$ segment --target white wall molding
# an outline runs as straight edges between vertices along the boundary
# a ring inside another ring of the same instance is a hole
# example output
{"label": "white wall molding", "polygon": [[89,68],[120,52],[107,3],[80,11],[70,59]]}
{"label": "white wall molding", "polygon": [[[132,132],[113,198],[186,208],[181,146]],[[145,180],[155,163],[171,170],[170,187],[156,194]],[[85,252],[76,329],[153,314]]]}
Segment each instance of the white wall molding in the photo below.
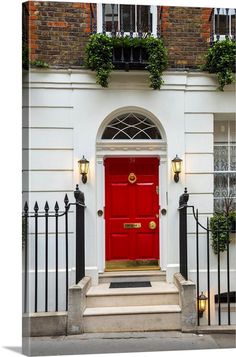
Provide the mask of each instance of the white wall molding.
{"label": "white wall molding", "polygon": [[[117,89],[122,88],[123,90],[128,89],[136,90],[145,89],[150,91],[154,91],[149,86],[148,79],[149,71],[142,71],[132,70],[128,72],[122,70],[116,71],[112,71],[110,78],[109,88],[102,88],[96,84],[96,79],[95,72],[87,69],[53,69],[42,70],[40,69],[31,69],[30,72],[29,83],[26,78],[23,82],[23,88],[38,89],[94,89],[107,91],[111,89]],[[205,91],[212,92],[217,91],[218,83],[216,77],[216,75],[205,72],[200,72],[174,71],[165,71],[163,77],[164,83],[161,90],[179,90],[193,92]],[[225,92],[230,91],[235,91],[234,85],[225,86]]]}

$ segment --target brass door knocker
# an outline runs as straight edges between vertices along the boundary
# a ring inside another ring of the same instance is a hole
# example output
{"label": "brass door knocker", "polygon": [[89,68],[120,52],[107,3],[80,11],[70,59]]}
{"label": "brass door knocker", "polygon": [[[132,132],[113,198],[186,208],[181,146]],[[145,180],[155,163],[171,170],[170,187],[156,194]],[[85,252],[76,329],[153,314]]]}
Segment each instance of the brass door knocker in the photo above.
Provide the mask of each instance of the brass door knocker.
{"label": "brass door knocker", "polygon": [[136,182],[137,180],[137,178],[135,174],[134,173],[130,173],[128,177],[128,181],[132,184]]}

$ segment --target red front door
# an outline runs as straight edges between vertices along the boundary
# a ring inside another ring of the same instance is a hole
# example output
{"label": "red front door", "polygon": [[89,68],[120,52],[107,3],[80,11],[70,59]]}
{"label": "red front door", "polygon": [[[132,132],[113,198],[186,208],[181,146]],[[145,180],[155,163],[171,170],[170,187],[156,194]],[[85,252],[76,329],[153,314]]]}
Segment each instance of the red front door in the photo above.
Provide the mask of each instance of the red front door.
{"label": "red front door", "polygon": [[155,260],[159,259],[159,217],[158,219],[159,207],[158,182],[159,162],[159,158],[143,158],[131,157],[129,158],[109,158],[105,159],[105,206],[106,252],[106,260]]}

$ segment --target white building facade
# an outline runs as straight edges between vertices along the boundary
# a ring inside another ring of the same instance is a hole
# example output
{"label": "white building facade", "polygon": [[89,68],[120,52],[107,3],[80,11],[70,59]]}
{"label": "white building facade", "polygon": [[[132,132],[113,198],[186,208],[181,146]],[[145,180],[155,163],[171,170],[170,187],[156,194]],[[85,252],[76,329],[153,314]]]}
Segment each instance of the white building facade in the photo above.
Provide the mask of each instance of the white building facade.
{"label": "white building facade", "polygon": [[[226,86],[224,92],[218,92],[216,77],[202,72],[180,71],[166,71],[163,76],[164,84],[160,90],[153,90],[148,87],[148,76],[146,71],[113,71],[110,78],[109,87],[104,89],[97,85],[94,73],[88,70],[78,69],[31,69],[29,75],[22,80],[25,93],[29,92],[29,97],[25,96],[24,110],[30,115],[24,117],[23,130],[25,137],[23,151],[23,183],[23,200],[29,201],[30,210],[37,199],[39,210],[43,209],[46,200],[53,210],[56,200],[62,208],[66,192],[70,201],[74,201],[73,192],[77,183],[85,196],[85,254],[86,276],[91,276],[93,285],[98,284],[98,275],[106,270],[105,207],[105,169],[104,162],[105,158],[141,157],[145,158],[154,157],[159,159],[159,212],[157,212],[159,221],[159,266],[162,271],[166,271],[166,280],[172,282],[174,273],[179,271],[179,198],[186,186],[190,197],[188,204],[198,208],[200,221],[204,226],[207,218],[214,212],[214,162],[214,142],[222,142],[218,137],[231,127],[231,140],[227,145],[232,146],[231,155],[235,155],[235,120],[236,106],[235,85]],[[109,124],[117,116],[134,113],[150,120],[158,128],[161,139],[115,139],[103,139],[102,135]],[[195,280],[196,276],[195,239],[195,222],[189,211],[188,236],[188,254],[189,278]],[[70,281],[73,281],[75,264],[74,251],[74,217],[72,212],[70,219],[69,237],[70,273]],[[235,258],[236,250],[234,238],[230,244],[231,276],[231,291],[235,291],[236,273]],[[204,277],[205,272],[206,250],[205,234],[200,231],[200,274]],[[79,172],[78,161],[84,155],[89,162],[89,170],[87,183],[83,185]],[[174,182],[171,164],[176,154],[183,160],[179,182]],[[212,250],[210,255],[211,265],[212,287],[216,286],[216,271],[217,259]],[[222,254],[221,261],[222,291],[226,291],[226,260]],[[43,291],[43,279],[40,280],[40,270],[43,275],[44,259],[44,247],[42,242],[42,260],[39,264],[39,285]],[[54,249],[53,235],[49,235],[49,251]],[[49,271],[53,274],[55,263],[52,258],[49,262]],[[62,244],[59,248],[62,263],[64,251]],[[235,182],[232,178],[232,190],[235,196]],[[62,282],[64,272],[62,267],[59,275]],[[207,285],[203,282],[200,290],[205,290]],[[230,173],[236,175],[232,163]],[[30,268],[33,272],[33,246],[32,249],[32,263]],[[54,293],[51,289],[52,300]]]}

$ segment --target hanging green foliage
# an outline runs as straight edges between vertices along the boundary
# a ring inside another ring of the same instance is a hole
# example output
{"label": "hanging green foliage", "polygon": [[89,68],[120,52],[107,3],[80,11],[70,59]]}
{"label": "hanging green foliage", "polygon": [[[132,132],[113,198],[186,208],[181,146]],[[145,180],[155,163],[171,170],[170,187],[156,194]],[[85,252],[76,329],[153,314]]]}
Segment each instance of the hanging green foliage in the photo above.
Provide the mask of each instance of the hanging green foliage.
{"label": "hanging green foliage", "polygon": [[114,67],[112,63],[112,53],[113,49],[112,38],[109,37],[103,34],[95,34],[90,37],[90,41],[86,47],[86,57],[85,61],[87,68],[92,69],[90,70],[96,71],[96,77],[97,83],[104,87],[108,87],[108,80],[110,73]]}
{"label": "hanging green foliage", "polygon": [[236,60],[236,44],[233,40],[227,39],[226,40],[220,41],[215,42],[212,47],[210,47],[207,54],[205,58],[206,63],[202,66],[202,70],[207,71],[210,73],[216,73],[218,79],[219,85],[218,90],[223,91],[225,85],[230,84],[234,82],[234,76]]}
{"label": "hanging green foliage", "polygon": [[146,68],[150,73],[149,79],[150,81],[150,87],[154,89],[159,89],[163,83],[162,76],[163,71],[167,68],[168,60],[167,51],[161,39],[157,39],[150,35],[145,38],[136,37],[132,38],[128,36],[114,37],[110,37],[104,34],[95,34],[90,37],[90,40],[86,48],[86,56],[85,61],[86,67],[96,72],[96,77],[97,83],[104,87],[108,87],[108,79],[111,72],[115,67],[112,62],[113,49],[122,48],[126,49],[129,48],[136,48],[141,47],[145,49],[147,53],[147,57],[148,64]]}
{"label": "hanging green foliage", "polygon": [[231,212],[227,215],[223,213],[217,213],[213,215],[210,220],[211,238],[213,251],[216,255],[218,252],[224,252],[227,248],[227,246],[230,242],[230,234],[231,230],[235,224],[236,216],[236,212],[234,211],[235,212]]}
{"label": "hanging green foliage", "polygon": [[150,87],[154,89],[160,89],[161,86],[164,82],[162,78],[162,74],[165,69],[167,68],[168,62],[168,58],[167,51],[162,41],[162,40],[155,38],[150,36],[145,39],[145,43],[144,45],[147,51],[148,55],[148,59],[149,65],[148,63],[147,69],[150,73],[149,80],[150,78]]}

